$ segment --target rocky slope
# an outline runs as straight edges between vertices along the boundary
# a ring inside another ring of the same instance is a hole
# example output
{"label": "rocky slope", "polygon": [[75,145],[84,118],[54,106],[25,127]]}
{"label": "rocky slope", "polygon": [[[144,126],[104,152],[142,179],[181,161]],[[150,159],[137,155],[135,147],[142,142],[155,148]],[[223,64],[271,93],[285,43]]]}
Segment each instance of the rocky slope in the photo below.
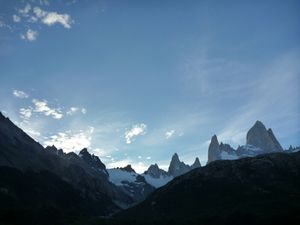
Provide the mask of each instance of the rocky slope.
{"label": "rocky slope", "polygon": [[[102,206],[103,210],[98,212],[101,215],[109,214],[120,209],[116,202],[122,202],[122,204],[130,204],[134,203],[134,199],[128,195],[121,189],[113,184],[108,179],[108,174],[103,164],[98,157],[89,154],[85,148],[80,155],[73,153],[64,154],[62,150],[57,150],[54,146],[45,148],[35,141],[14,124],[7,118],[0,114],[0,168],[8,167],[19,170],[19,173],[45,173],[50,174],[63,182],[65,182],[78,192],[81,198],[86,200],[90,199]],[[16,194],[16,198],[20,197]],[[104,201],[106,209],[104,209]],[[46,205],[51,203],[47,202]]]}

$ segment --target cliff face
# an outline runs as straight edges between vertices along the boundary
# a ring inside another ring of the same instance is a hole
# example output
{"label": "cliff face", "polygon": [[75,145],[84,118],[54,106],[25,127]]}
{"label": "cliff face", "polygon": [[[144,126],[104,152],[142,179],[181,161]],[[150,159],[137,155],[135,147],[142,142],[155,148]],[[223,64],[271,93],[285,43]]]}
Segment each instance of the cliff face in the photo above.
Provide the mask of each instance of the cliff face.
{"label": "cliff face", "polygon": [[220,145],[217,138],[215,134],[211,140],[208,151],[208,163],[217,160],[231,160],[246,157],[252,157],[261,154],[269,153],[274,152],[282,152],[283,149],[278,141],[275,136],[272,130],[270,129],[267,130],[263,123],[258,120],[251,128],[247,133],[246,140],[246,145],[239,146],[236,150],[232,148],[229,144],[223,144],[221,141]]}
{"label": "cliff face", "polygon": [[246,140],[247,145],[251,145],[261,149],[266,153],[270,152],[283,151],[283,150],[281,146],[274,135],[271,129],[267,130],[263,123],[259,121],[257,121],[252,128],[248,131]]}
{"label": "cliff face", "polygon": [[220,146],[216,135],[214,135],[211,139],[211,140],[208,151],[208,162],[206,163],[209,163],[213,161],[221,159],[221,157]]}

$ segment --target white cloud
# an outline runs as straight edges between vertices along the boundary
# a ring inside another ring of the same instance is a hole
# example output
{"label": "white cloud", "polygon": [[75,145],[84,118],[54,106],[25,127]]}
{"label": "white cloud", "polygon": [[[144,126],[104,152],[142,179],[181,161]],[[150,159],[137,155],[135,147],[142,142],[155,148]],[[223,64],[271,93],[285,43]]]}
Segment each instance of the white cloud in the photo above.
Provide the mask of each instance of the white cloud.
{"label": "white cloud", "polygon": [[165,134],[166,139],[168,139],[172,137],[175,133],[175,130],[169,130],[171,131],[167,131]]}
{"label": "white cloud", "polygon": [[[86,131],[80,131],[76,133],[72,132],[60,132],[55,135],[50,136],[45,142],[44,140],[44,146],[50,146],[54,145],[58,148],[62,149],[66,152],[77,151],[81,150],[81,149],[90,147],[92,138],[92,133],[93,133],[91,129],[87,129]],[[95,148],[94,151],[96,150]]]}
{"label": "white cloud", "polygon": [[72,28],[71,27],[72,22],[71,17],[67,14],[59,14],[56,12],[49,12],[42,20],[43,23],[49,26],[51,26],[57,23],[61,24],[63,26],[68,29]]}
{"label": "white cloud", "polygon": [[36,17],[41,18],[46,16],[47,14],[47,12],[38,7],[34,7],[33,12],[35,13]]}
{"label": "white cloud", "polygon": [[51,26],[58,23],[59,24],[68,29],[70,29],[73,22],[69,14],[60,14],[56,12],[49,12],[45,11],[38,7],[35,7],[33,10],[34,14],[35,12],[36,17],[41,19],[41,22],[49,26]]}
{"label": "white cloud", "polygon": [[90,150],[90,152],[98,156],[99,157],[104,157],[104,156],[108,158],[112,158],[111,157],[110,155],[107,155],[107,151],[105,149],[99,148],[94,148]]}
{"label": "white cloud", "polygon": [[23,9],[19,9],[19,13],[26,17],[27,15],[28,17],[28,13],[29,13],[31,9],[31,5],[30,4],[26,4],[26,5]]}
{"label": "white cloud", "polygon": [[125,134],[126,143],[129,144],[131,144],[134,139],[134,137],[141,135],[144,135],[146,133],[147,125],[142,123],[140,124],[134,125],[132,128],[132,129],[126,131]]}
{"label": "white cloud", "polygon": [[82,114],[86,114],[87,110],[85,108],[81,108],[81,109],[77,107],[70,107],[70,108],[67,112],[66,111],[67,115],[71,115],[75,114],[75,113],[80,111]]}
{"label": "white cloud", "polygon": [[19,113],[20,111],[21,118],[27,120],[31,118],[32,114],[32,109],[28,108],[29,109],[21,108],[20,107]]}
{"label": "white cloud", "polygon": [[13,15],[13,21],[17,23],[21,21],[21,18],[19,16],[15,15]]}
{"label": "white cloud", "polygon": [[25,99],[23,98],[27,98],[30,96],[28,94],[22,91],[18,90],[13,90],[13,95],[18,98]]}
{"label": "white cloud", "polygon": [[88,111],[84,108],[82,108],[81,111],[83,114],[86,114],[87,112]]}
{"label": "white cloud", "polygon": [[67,111],[67,115],[72,115],[78,111],[80,109],[76,107],[72,107]]}
{"label": "white cloud", "polygon": [[45,100],[41,100],[33,99],[32,103],[33,102],[35,106],[35,111],[41,113],[42,113],[47,116],[50,116],[55,119],[60,119],[64,116],[63,115],[60,110],[61,109],[51,108],[49,107],[47,101]]}
{"label": "white cloud", "polygon": [[38,32],[30,29],[28,29],[25,35],[23,34],[21,34],[21,39],[30,41],[31,42],[36,40],[38,35]]}

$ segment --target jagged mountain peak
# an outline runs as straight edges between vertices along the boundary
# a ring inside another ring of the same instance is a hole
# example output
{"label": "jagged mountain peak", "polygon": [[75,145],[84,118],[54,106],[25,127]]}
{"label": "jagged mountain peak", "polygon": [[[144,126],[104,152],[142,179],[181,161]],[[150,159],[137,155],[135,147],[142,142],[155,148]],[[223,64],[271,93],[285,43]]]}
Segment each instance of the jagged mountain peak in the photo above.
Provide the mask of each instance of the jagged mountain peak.
{"label": "jagged mountain peak", "polygon": [[215,144],[219,145],[219,142],[216,134],[214,134],[211,139],[211,144]]}
{"label": "jagged mountain peak", "polygon": [[176,162],[180,162],[179,157],[177,153],[174,153],[171,160],[172,161]]}
{"label": "jagged mountain peak", "polygon": [[167,176],[167,172],[159,168],[159,166],[155,163],[156,164],[151,164],[147,170],[147,171],[144,172],[144,174],[149,175],[154,178],[160,178],[162,176]]}
{"label": "jagged mountain peak", "polygon": [[265,128],[265,125],[263,124],[264,123],[259,120],[257,120],[254,125],[254,127],[260,127]]}
{"label": "jagged mountain peak", "polygon": [[217,136],[215,135],[213,135],[211,139],[211,140],[208,151],[208,162],[206,163],[209,163],[215,160],[221,159],[220,158],[220,147]]}
{"label": "jagged mountain peak", "polygon": [[136,173],[136,172],[129,163],[127,166],[119,168],[124,171]]}
{"label": "jagged mountain peak", "polygon": [[90,154],[87,149],[88,148],[83,148],[79,153],[79,155],[83,154],[82,155],[86,154],[90,155]]}
{"label": "jagged mountain peak", "polygon": [[95,169],[101,171],[105,174],[108,175],[105,164],[102,163],[98,156],[93,155],[95,154],[90,154],[87,149],[86,147],[79,152],[78,156],[90,166]]}
{"label": "jagged mountain peak", "polygon": [[201,167],[201,165],[200,161],[198,157],[197,156],[194,162],[191,166],[191,169],[195,169],[196,168]]}
{"label": "jagged mountain peak", "polygon": [[258,121],[256,121],[256,122],[250,129],[247,134],[246,140],[246,144],[254,146],[261,149],[265,152],[270,152],[281,151],[283,150],[281,146],[277,140],[272,130],[271,129],[267,130],[265,126],[262,122]]}
{"label": "jagged mountain peak", "polygon": [[45,150],[48,152],[58,155],[64,155],[63,150],[61,149],[56,149],[58,148],[54,145],[50,146],[46,146]]}
{"label": "jagged mountain peak", "polygon": [[190,169],[190,167],[183,162],[180,161],[177,153],[175,153],[172,157],[168,171],[169,175],[173,176],[174,177],[181,175],[184,173],[188,172]]}
{"label": "jagged mountain peak", "polygon": [[257,120],[253,126],[248,130],[246,138],[246,145],[239,146],[236,150],[232,148],[229,144],[223,144],[223,142],[219,143],[216,135],[213,135],[209,146],[208,153],[208,163],[217,160],[222,159],[226,159],[230,160],[244,157],[248,157],[255,156],[259,154],[272,152],[283,151],[282,147],[276,138],[271,128],[267,130],[265,126],[261,121]]}

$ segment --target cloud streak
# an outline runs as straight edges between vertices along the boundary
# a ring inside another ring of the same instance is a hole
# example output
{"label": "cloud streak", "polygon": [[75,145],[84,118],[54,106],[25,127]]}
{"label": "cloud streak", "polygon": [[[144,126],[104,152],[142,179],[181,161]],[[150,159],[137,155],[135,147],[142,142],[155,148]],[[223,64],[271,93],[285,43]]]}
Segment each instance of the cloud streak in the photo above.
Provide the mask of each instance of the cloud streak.
{"label": "cloud streak", "polygon": [[74,107],[70,107],[70,109],[65,113],[70,116],[73,115],[78,112],[81,112],[82,114],[86,114],[87,110],[84,108]]}
{"label": "cloud streak", "polygon": [[128,129],[125,133],[125,139],[127,144],[131,144],[135,139],[135,137],[146,134],[147,125],[143,123],[139,124],[137,124],[133,126],[129,131]]}
{"label": "cloud streak", "polygon": [[20,111],[20,115],[22,119],[27,120],[31,118],[32,114],[32,110],[31,108],[25,109],[27,108],[20,108],[19,113]]}
{"label": "cloud streak", "polygon": [[165,134],[166,139],[169,139],[175,134],[175,130],[170,130],[171,131],[167,131]]}
{"label": "cloud streak", "polygon": [[17,90],[13,90],[13,95],[18,98],[23,99],[27,98],[30,96],[28,94],[23,91]]}
{"label": "cloud streak", "polygon": [[47,116],[50,116],[55,119],[60,119],[64,116],[63,115],[60,109],[54,108],[50,108],[46,100],[41,100],[33,99],[32,103],[33,102],[35,106],[35,112],[41,113]]}

